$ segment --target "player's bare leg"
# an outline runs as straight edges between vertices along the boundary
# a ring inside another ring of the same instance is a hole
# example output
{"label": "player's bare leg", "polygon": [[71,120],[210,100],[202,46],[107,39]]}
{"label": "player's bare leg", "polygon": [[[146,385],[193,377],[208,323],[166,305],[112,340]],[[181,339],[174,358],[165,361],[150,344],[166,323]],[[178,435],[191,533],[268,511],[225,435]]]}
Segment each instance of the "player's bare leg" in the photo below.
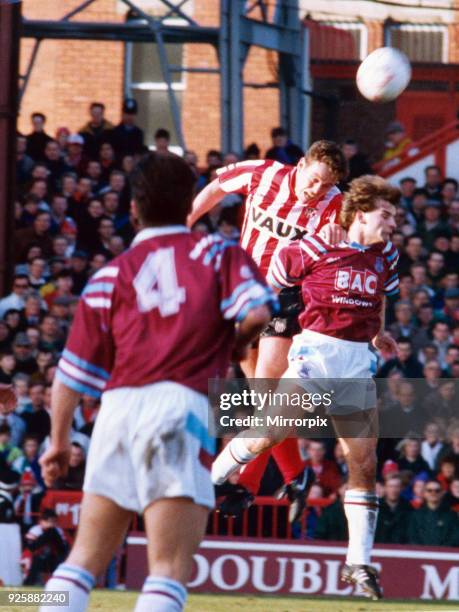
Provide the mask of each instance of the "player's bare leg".
{"label": "player's bare leg", "polygon": [[143,591],[138,600],[135,612],[149,612],[154,609],[162,612],[181,612],[184,607],[186,596],[186,585],[190,578],[192,569],[193,555],[197,550],[204,535],[210,509],[196,504],[187,498],[173,498],[169,499],[161,499],[151,504],[144,512],[144,519],[148,542],[148,557],[149,575],[144,584]]}
{"label": "player's bare leg", "polygon": [[[90,591],[94,585],[97,577],[104,572],[117,549],[122,543],[133,514],[117,505],[108,498],[93,494],[85,493],[82,501],[79,525],[75,542],[67,560],[56,569],[46,586],[46,590],[55,591],[69,591],[70,602],[68,612],[83,612],[87,608]],[[44,610],[53,612],[61,609],[47,606]]]}
{"label": "player's bare leg", "polygon": [[[376,476],[377,415],[375,410],[359,414],[362,421],[361,425],[356,421],[351,425],[353,437],[339,437],[349,470],[348,488],[345,493],[344,500],[344,508],[348,524],[349,540],[346,562],[342,574],[342,579],[347,582],[359,584],[367,595],[377,600],[382,597],[377,574],[370,564],[378,511],[378,499],[375,492]],[[333,421],[338,435],[349,430],[350,421],[344,417],[338,418],[334,417]]]}

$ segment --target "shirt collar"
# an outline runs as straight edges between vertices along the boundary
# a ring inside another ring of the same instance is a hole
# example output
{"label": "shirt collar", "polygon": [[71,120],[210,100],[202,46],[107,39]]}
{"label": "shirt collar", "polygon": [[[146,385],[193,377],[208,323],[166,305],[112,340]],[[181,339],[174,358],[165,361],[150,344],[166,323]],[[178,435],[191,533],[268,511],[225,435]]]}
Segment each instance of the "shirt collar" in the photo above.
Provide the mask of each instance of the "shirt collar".
{"label": "shirt collar", "polygon": [[152,227],[144,228],[137,234],[132,243],[132,246],[135,246],[141,242],[147,240],[151,238],[173,234],[184,233],[189,233],[190,231],[186,226],[182,225],[167,225],[169,226]]}

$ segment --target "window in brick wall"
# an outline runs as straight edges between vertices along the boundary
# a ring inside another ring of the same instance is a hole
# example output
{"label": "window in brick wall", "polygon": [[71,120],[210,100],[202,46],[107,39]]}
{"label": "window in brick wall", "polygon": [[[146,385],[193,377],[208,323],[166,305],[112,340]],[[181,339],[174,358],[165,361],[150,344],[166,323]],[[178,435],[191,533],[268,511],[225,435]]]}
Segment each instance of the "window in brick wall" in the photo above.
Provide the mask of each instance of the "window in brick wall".
{"label": "window in brick wall", "polygon": [[448,34],[447,27],[442,25],[408,24],[392,24],[386,27],[386,44],[394,47],[404,52],[412,62],[445,63],[448,61]]}
{"label": "window in brick wall", "polygon": [[[138,104],[138,123],[145,133],[145,143],[149,146],[154,145],[154,133],[159,128],[166,128],[171,134],[171,149],[177,151],[178,139],[174,128],[167,90],[167,86],[163,79],[157,45],[156,43],[127,43],[125,54],[125,94],[136,99]],[[183,66],[184,44],[165,44],[169,65]],[[185,87],[184,72],[172,72],[172,84],[180,110],[182,103],[182,93]],[[173,24],[178,24],[176,19]]]}
{"label": "window in brick wall", "polygon": [[307,24],[310,34],[310,46],[311,58],[315,60],[356,60],[363,59],[367,54],[367,48],[368,42],[367,29],[365,25],[357,22],[320,21],[308,21]]}

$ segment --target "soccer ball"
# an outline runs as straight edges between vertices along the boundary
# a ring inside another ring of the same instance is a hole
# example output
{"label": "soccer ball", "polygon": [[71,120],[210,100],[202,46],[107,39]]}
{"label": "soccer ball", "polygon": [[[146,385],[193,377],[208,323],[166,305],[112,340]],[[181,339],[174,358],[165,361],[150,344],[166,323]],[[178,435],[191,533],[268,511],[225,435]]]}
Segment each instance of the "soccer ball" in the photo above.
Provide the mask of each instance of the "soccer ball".
{"label": "soccer ball", "polygon": [[358,68],[356,79],[357,86],[362,95],[369,100],[375,102],[386,102],[396,99],[407,86],[411,77],[411,68],[410,63],[406,55],[396,49],[389,47],[383,47],[377,49],[368,55]]}

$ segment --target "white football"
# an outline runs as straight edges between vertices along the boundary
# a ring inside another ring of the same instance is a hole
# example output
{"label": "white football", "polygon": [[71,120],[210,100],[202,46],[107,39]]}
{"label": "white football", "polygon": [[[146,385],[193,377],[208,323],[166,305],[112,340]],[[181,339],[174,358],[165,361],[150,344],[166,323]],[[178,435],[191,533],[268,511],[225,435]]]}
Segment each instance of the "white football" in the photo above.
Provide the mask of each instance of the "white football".
{"label": "white football", "polygon": [[411,65],[406,55],[399,50],[389,47],[383,47],[377,49],[368,55],[358,68],[356,79],[357,86],[362,95],[370,101],[379,102],[387,102],[393,100],[402,93],[409,83],[411,76]]}

